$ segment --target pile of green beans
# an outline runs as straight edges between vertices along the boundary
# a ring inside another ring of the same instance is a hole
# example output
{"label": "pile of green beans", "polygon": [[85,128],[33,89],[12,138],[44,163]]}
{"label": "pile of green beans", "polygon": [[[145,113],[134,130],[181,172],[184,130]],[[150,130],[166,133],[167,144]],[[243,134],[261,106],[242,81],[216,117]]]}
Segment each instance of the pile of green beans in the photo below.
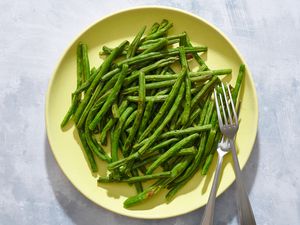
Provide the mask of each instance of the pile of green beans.
{"label": "pile of green beans", "polygon": [[[114,48],[104,46],[99,54],[103,61],[98,67],[90,68],[87,44],[79,43],[77,47],[77,86],[71,97],[71,104],[61,124],[62,129],[70,122],[74,123],[78,132],[82,148],[92,173],[98,174],[98,163],[107,162],[107,176],[98,176],[98,183],[116,183],[125,182],[129,184],[134,184],[137,194],[128,198],[124,203],[124,207],[128,208],[150,198],[164,188],[170,189],[165,199],[170,202],[179,190],[200,170],[202,176],[206,174],[210,166],[218,144],[222,136],[218,127],[217,116],[212,97],[213,89],[222,82],[220,77],[233,73],[231,69],[225,68],[210,70],[202,56],[207,50],[207,46],[193,46],[186,32],[171,35],[167,34],[174,24],[165,19],[158,23],[154,23],[148,31],[144,25],[131,42],[124,41]],[[245,66],[241,64],[235,85],[231,89],[234,102],[237,102],[238,95],[245,73]],[[111,147],[109,152],[106,148],[109,143]]]}

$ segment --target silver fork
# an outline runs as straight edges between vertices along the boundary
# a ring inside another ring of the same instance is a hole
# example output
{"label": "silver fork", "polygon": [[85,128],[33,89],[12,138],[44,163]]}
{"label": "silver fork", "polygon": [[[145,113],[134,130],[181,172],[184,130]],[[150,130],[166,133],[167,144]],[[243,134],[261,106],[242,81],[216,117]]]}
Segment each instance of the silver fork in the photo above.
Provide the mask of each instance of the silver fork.
{"label": "silver fork", "polygon": [[220,173],[224,156],[229,152],[230,148],[230,144],[228,140],[223,136],[219,144],[217,149],[218,155],[218,160],[212,187],[207,204],[204,213],[202,220],[201,225],[212,225],[213,223],[214,212],[214,208],[216,196],[217,189],[219,178]]}
{"label": "silver fork", "polygon": [[[227,86],[227,91],[230,101],[227,99],[224,85],[222,82],[222,86],[223,96],[219,93],[220,104],[219,103],[216,89],[214,91],[216,107],[220,129],[223,135],[228,138],[230,145],[230,150],[231,148],[234,164],[234,169],[236,177],[236,187],[237,203],[239,222],[242,225],[254,225],[256,224],[254,216],[249,199],[242,180],[242,176],[241,171],[238,160],[235,146],[234,139],[239,127],[238,119],[231,94],[231,92],[228,83]],[[220,105],[222,110],[223,118],[222,117],[220,109]],[[223,99],[225,100],[225,106],[224,108]]]}

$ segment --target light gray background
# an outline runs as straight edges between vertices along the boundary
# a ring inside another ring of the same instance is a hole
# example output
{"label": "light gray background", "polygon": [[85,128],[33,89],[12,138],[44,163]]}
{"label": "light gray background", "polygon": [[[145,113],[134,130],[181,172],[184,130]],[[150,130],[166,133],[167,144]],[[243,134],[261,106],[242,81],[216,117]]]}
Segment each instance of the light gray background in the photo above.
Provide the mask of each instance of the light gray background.
{"label": "light gray background", "polygon": [[[9,1],[0,0],[0,7],[0,140],[0,225],[73,224],[83,225],[94,224],[115,225],[120,224],[125,225],[156,224],[197,225],[202,217],[203,209],[178,217],[159,221],[151,221],[131,219],[110,212],[90,202],[76,190],[62,173],[54,159],[48,145],[44,122],[45,95],[50,77],[61,55],[69,44],[87,25],[112,12],[134,6],[152,4],[172,6],[191,12],[204,18],[219,27],[235,44],[246,60],[253,74],[259,101],[259,130],[253,153],[243,172],[258,224],[263,225],[273,225],[278,224],[287,225],[300,224],[300,152],[299,146],[300,106],[300,1],[296,0],[275,1],[269,0],[251,0],[246,1],[230,0],[188,0],[159,0],[155,1],[145,0],[136,1],[130,0],[105,1],[101,0],[80,1],[72,0],[47,0]],[[233,185],[216,201],[216,224],[237,224]]]}

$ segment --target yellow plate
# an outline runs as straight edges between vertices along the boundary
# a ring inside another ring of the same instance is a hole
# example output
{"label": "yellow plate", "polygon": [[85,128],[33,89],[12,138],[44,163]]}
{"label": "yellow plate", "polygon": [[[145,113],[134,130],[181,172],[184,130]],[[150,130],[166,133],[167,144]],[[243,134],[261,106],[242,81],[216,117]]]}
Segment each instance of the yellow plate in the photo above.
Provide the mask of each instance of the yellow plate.
{"label": "yellow plate", "polygon": [[[70,96],[76,85],[76,45],[80,41],[88,44],[91,66],[98,66],[101,62],[97,54],[103,45],[113,46],[125,39],[131,40],[144,24],[149,28],[153,22],[160,22],[164,17],[174,23],[171,33],[187,32],[194,43],[208,46],[207,63],[211,69],[224,68],[233,68],[233,74],[230,78],[234,83],[240,63],[246,63],[232,43],[216,27],[204,20],[190,13],[171,8],[161,7],[140,7],[118,12],[100,20],[88,28],[81,34],[75,40],[65,52],[58,64],[49,85],[46,102],[46,125],[49,142],[54,155],[63,172],[77,189],[90,200],[103,207],[116,213],[132,217],[150,219],[171,217],[186,213],[205,205],[209,195],[216,159],[207,176],[202,178],[199,173],[180,191],[171,203],[166,204],[164,198],[166,192],[162,192],[150,200],[131,209],[123,209],[123,202],[127,197],[135,194],[134,188],[124,184],[109,184],[97,186],[96,179],[91,174],[83,153],[77,142],[78,136],[73,127],[64,132],[60,128],[60,124],[70,104]],[[241,122],[237,137],[238,155],[241,167],[245,165],[251,153],[257,132],[258,114],[257,98],[254,84],[248,66],[243,87],[241,91],[241,97],[243,101],[240,114]],[[227,157],[220,185],[218,191],[218,195],[225,191],[233,182],[235,178],[233,170],[230,164],[230,157]],[[100,173],[104,173],[106,165],[100,163]]]}

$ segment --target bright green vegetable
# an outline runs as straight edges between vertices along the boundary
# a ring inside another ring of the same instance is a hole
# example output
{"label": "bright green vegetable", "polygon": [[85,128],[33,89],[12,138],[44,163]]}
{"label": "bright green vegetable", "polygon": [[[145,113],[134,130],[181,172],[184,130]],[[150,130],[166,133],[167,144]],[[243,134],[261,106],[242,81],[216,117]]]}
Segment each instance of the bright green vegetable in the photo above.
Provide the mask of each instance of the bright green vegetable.
{"label": "bright green vegetable", "polygon": [[124,64],[122,67],[122,70],[119,76],[118,75],[118,79],[106,101],[99,112],[97,113],[95,117],[89,125],[89,129],[94,130],[99,122],[105,114],[109,109],[113,103],[116,99],[121,88],[123,82],[127,73],[128,65]]}
{"label": "bright green vegetable", "polygon": [[[182,126],[185,126],[189,119],[191,110],[191,82],[190,77],[188,72],[185,78],[185,93],[184,108],[182,114],[181,118],[180,116],[180,121]],[[182,46],[179,51],[180,51],[180,54],[181,64],[188,68],[188,65],[184,48]]]}
{"label": "bright green vegetable", "polygon": [[136,36],[132,42],[129,46],[127,53],[127,58],[133,57],[136,53],[136,51],[140,43],[142,37],[145,31],[146,27],[145,25]]}
{"label": "bright green vegetable", "polygon": [[232,93],[232,98],[235,105],[237,100],[237,99],[240,88],[245,75],[245,65],[242,64],[239,69],[239,71],[235,86]]}
{"label": "bright green vegetable", "polygon": [[[163,102],[167,99],[168,95],[158,95],[156,96],[145,96],[145,102],[152,102],[152,104],[155,102]],[[132,102],[139,102],[139,97],[137,96],[128,96],[127,99]]]}
{"label": "bright green vegetable", "polygon": [[88,161],[88,163],[92,171],[93,172],[97,172],[98,170],[97,165],[94,158],[93,154],[88,145],[86,141],[84,132],[79,130],[78,132],[83,149],[87,157]]}
{"label": "bright green vegetable", "polygon": [[[71,105],[68,110],[61,123],[61,128],[62,128],[67,124],[71,117],[74,113],[75,112],[79,102],[80,97],[77,93],[72,95],[72,101]],[[77,88],[81,85],[83,77],[82,66],[82,46],[80,43],[77,47]]]}
{"label": "bright green vegetable", "polygon": [[126,141],[124,145],[124,153],[123,151],[124,156],[128,156],[130,153],[130,148],[132,144],[132,142],[139,128],[142,117],[144,112],[145,104],[145,97],[146,93],[145,84],[145,76],[143,72],[140,72],[139,81],[139,100],[138,105],[137,112],[132,128]]}
{"label": "bright green vegetable", "polygon": [[136,107],[130,106],[125,109],[125,110],[122,114],[114,130],[112,137],[112,143],[111,152],[112,162],[114,162],[118,160],[118,156],[119,140],[122,130],[124,123],[125,122],[127,117],[130,115],[135,108]]}
{"label": "bright green vegetable", "polygon": [[88,46],[86,44],[82,44],[82,59],[83,75],[83,81],[85,81],[89,79],[90,77],[90,68],[88,54]]}

